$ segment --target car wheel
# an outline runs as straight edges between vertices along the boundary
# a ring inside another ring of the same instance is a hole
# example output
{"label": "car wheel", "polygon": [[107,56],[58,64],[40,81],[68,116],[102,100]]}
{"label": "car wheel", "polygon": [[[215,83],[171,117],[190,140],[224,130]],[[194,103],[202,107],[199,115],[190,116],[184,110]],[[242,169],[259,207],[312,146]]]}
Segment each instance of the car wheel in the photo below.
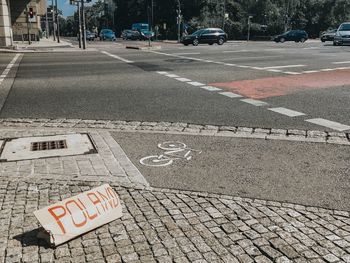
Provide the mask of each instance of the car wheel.
{"label": "car wheel", "polygon": [[198,46],[199,42],[198,39],[194,39],[193,42],[193,46]]}
{"label": "car wheel", "polygon": [[281,38],[280,41],[282,43],[286,42],[285,41],[285,38]]}
{"label": "car wheel", "polygon": [[303,43],[307,40],[305,38],[301,38],[300,41],[302,43]]}
{"label": "car wheel", "polygon": [[218,45],[223,45],[224,43],[224,39],[223,38],[219,38],[218,41]]}

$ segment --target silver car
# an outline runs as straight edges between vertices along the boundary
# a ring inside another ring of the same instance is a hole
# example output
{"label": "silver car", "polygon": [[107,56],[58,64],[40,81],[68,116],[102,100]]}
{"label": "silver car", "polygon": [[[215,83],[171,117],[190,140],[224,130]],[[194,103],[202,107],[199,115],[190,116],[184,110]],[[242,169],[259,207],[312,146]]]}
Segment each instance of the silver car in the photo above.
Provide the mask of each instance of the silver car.
{"label": "silver car", "polygon": [[334,37],[333,44],[334,46],[346,44],[350,44],[350,22],[345,22],[347,23],[342,23],[339,27]]}

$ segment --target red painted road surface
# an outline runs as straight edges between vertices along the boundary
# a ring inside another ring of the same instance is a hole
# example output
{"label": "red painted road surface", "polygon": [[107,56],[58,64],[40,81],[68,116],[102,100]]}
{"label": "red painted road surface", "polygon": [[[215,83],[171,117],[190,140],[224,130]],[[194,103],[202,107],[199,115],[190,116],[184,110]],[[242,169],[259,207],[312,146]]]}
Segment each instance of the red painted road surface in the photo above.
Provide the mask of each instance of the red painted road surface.
{"label": "red painted road surface", "polygon": [[295,93],[300,91],[314,89],[319,89],[337,87],[348,85],[350,85],[350,70],[336,70],[336,71],[312,73],[307,74],[279,77],[264,78],[260,79],[237,81],[221,83],[210,83],[211,86],[219,87],[250,98],[257,99],[262,99],[270,97],[281,96]]}

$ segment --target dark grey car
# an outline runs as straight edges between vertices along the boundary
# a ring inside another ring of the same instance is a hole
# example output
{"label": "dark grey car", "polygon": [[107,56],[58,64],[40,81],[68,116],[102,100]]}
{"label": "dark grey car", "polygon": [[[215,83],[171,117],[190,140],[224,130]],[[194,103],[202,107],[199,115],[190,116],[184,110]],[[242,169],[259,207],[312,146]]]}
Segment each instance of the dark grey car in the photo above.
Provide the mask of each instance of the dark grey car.
{"label": "dark grey car", "polygon": [[216,28],[204,28],[206,29],[201,29],[197,31],[190,35],[183,37],[182,42],[185,46],[191,44],[195,46],[196,46],[201,43],[206,43],[210,45],[216,43],[220,45],[224,44],[227,40],[227,35],[222,29]]}

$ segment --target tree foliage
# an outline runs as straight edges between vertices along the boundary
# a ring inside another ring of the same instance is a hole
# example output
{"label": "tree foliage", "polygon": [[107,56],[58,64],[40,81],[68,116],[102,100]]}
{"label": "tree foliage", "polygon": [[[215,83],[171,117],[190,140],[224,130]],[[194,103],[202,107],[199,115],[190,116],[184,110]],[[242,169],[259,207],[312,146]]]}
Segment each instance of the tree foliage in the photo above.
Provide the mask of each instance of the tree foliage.
{"label": "tree foliage", "polygon": [[[190,32],[203,27],[218,27],[223,28],[229,35],[230,39],[235,39],[244,38],[247,32],[248,26],[248,17],[252,16],[250,23],[252,36],[267,36],[279,33],[291,29],[303,29],[307,31],[310,36],[318,36],[320,32],[328,29],[338,27],[341,22],[350,21],[350,0],[179,0],[181,7],[181,11],[183,24],[190,26],[188,29]],[[162,37],[172,38],[176,38],[177,30],[177,18],[178,0],[114,0],[116,7],[114,14],[114,30],[119,31],[130,28],[132,23],[152,21],[151,5],[153,1],[153,26],[158,26]],[[104,23],[103,19],[100,15],[103,8],[103,2],[100,0],[87,10],[87,18],[88,28],[95,26],[99,29],[104,26],[113,27],[108,23]]]}

